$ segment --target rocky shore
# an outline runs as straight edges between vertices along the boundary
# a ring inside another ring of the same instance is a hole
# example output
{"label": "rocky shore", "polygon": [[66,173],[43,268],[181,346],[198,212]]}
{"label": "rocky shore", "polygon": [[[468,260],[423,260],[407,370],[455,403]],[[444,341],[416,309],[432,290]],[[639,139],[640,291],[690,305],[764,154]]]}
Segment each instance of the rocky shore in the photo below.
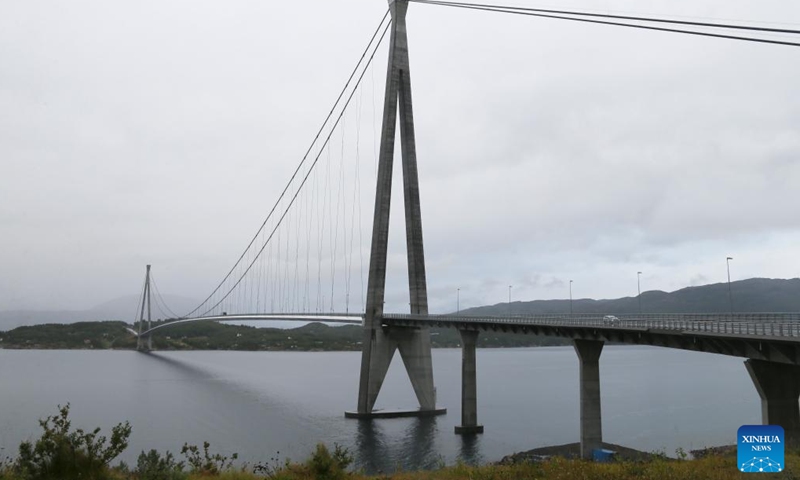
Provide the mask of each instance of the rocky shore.
{"label": "rocky shore", "polygon": [[711,455],[727,457],[728,456],[737,456],[737,445],[725,445],[727,446],[710,447],[702,449],[696,450],[692,450],[689,452],[693,458],[698,459]]}
{"label": "rocky shore", "polygon": [[[560,457],[570,459],[576,459],[580,457],[580,444],[576,442],[557,446],[542,447],[506,456],[496,464],[501,465],[510,465],[528,462],[539,462],[548,460],[553,457]],[[623,446],[609,443],[603,443],[603,449],[614,451],[616,460],[633,461],[650,461],[657,458],[670,459],[665,454],[657,452],[646,452]],[[736,445],[713,447],[689,451],[691,458],[699,459],[709,455],[726,456],[736,454]]]}

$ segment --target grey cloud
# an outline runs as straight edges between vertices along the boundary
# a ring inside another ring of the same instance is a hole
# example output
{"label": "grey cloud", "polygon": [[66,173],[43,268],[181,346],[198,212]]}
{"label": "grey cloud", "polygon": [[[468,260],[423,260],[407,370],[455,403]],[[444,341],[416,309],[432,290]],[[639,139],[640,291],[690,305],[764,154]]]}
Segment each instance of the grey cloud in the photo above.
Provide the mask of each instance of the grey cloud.
{"label": "grey cloud", "polygon": [[[423,215],[432,309],[451,309],[454,288],[462,288],[464,305],[505,301],[504,289],[511,283],[522,299],[565,295],[567,277],[584,296],[630,294],[632,272],[646,268],[660,287],[717,279],[721,251],[761,259],[764,244],[786,253],[800,232],[796,186],[800,177],[800,98],[795,94],[800,72],[793,49],[480,14],[414,4],[408,14]],[[386,6],[381,0],[271,4],[246,1],[233,4],[140,2],[128,6],[98,1],[46,9],[22,1],[0,5],[0,239],[0,307],[85,308],[139,288],[144,263],[156,263],[160,286],[169,293],[201,298],[229,267],[266,213],[305,149]],[[644,5],[620,0],[606,5],[610,10],[766,21],[789,21],[800,16],[797,6],[706,0],[677,8],[672,1]],[[381,54],[359,97],[365,251],[371,224],[375,105],[379,124],[385,56]],[[408,301],[399,170],[395,173],[387,303],[402,308]],[[798,266],[787,252],[784,264],[771,257],[740,267],[759,276],[793,275]],[[575,8],[594,6],[578,0]]]}

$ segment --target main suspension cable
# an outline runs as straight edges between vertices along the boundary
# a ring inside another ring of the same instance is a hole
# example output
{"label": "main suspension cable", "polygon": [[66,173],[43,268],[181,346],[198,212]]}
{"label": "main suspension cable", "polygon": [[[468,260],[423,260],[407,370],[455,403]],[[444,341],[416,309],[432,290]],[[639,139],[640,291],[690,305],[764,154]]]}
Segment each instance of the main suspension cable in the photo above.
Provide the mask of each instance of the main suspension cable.
{"label": "main suspension cable", "polygon": [[[544,18],[574,21],[578,22],[607,25],[683,34],[727,39],[789,46],[800,47],[800,43],[762,38],[740,36],[707,32],[660,27],[626,23],[571,17],[562,15],[588,15],[609,18],[625,18],[620,16],[597,14],[590,14],[583,12],[571,12],[565,11],[560,15],[540,13],[542,9],[526,9],[519,7],[510,7],[431,0],[408,0],[418,3],[468,9],[520,15]],[[704,26],[712,26],[716,28],[736,28],[773,33],[783,33],[796,34],[800,32],[795,30],[773,29],[762,27],[739,26],[709,23]],[[641,21],[657,22],[676,24],[687,24],[700,26],[702,22],[689,22],[639,17],[628,17],[632,19],[637,18]]]}
{"label": "main suspension cable", "polygon": [[800,34],[800,30],[771,28],[767,27],[744,25],[727,24],[706,22],[699,22],[651,17],[630,16],[625,15],[604,14],[585,12],[522,7],[456,2],[444,0],[410,0],[419,3],[438,4],[436,5],[463,7],[480,7],[519,11],[565,15],[582,16],[626,20],[642,21],[646,22],[719,28],[734,29],[771,33],[792,34]]}

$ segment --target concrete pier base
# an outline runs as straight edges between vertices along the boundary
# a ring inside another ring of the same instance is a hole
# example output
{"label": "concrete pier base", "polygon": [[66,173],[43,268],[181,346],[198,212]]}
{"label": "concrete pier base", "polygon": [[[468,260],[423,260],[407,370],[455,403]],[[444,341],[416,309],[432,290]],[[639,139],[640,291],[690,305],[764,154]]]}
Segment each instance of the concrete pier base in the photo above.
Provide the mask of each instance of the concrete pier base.
{"label": "concrete pier base", "polygon": [[461,406],[462,414],[461,425],[455,427],[455,434],[472,434],[483,433],[484,427],[477,424],[477,402],[476,357],[476,345],[479,332],[471,330],[459,330],[462,341],[462,399]]}
{"label": "concrete pier base", "polygon": [[345,418],[363,419],[396,418],[418,417],[422,418],[447,414],[447,408],[422,409],[398,410],[376,410],[366,413],[361,413],[357,411],[345,411]]}
{"label": "concrete pier base", "polygon": [[137,339],[137,350],[143,352],[148,352],[152,351],[152,335],[145,336],[139,336]]}
{"label": "concrete pier base", "polygon": [[484,425],[473,425],[471,426],[459,425],[455,427],[455,433],[461,435],[469,435],[480,434],[484,433]]}
{"label": "concrete pier base", "polygon": [[744,362],[747,370],[761,399],[762,409],[762,424],[779,425],[784,428],[786,444],[798,445],[800,441],[800,405],[798,401],[800,397],[800,366],[753,359],[749,359]]}
{"label": "concrete pier base", "polygon": [[585,459],[592,459],[592,450],[602,448],[602,431],[599,362],[599,358],[605,342],[601,341],[574,339],[573,344],[579,358],[580,366],[580,447],[581,457]]}
{"label": "concrete pier base", "polygon": [[[362,354],[361,386],[359,390],[358,410],[345,412],[346,418],[387,418],[417,416],[421,417],[439,415],[446,413],[446,408],[436,408],[436,403],[431,353],[430,333],[428,328],[384,328],[365,329],[364,349]],[[397,411],[374,411],[373,409],[389,366],[396,350],[399,352],[419,403],[419,408]]]}

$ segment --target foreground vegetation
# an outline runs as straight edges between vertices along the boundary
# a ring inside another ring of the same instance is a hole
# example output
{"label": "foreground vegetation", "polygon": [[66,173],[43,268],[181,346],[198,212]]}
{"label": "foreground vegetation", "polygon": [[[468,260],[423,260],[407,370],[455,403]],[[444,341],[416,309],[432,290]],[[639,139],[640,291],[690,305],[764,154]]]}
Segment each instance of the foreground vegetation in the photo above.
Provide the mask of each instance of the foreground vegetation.
{"label": "foreground vegetation", "polygon": [[[24,442],[20,445],[17,458],[0,459],[0,480],[65,480],[76,479],[101,480],[192,480],[199,479],[244,480],[264,479],[281,480],[362,480],[370,479],[393,480],[487,480],[536,479],[549,480],[660,479],[721,480],[753,477],[736,471],[735,456],[709,455],[698,460],[672,459],[661,456],[649,461],[601,463],[557,458],[537,463],[476,466],[459,465],[430,471],[402,472],[375,477],[347,471],[353,459],[347,450],[337,445],[332,452],[321,443],[307,460],[301,463],[279,462],[274,459],[267,463],[251,465],[234,465],[237,455],[229,457],[211,452],[208,442],[201,447],[185,444],[181,450],[182,460],[178,460],[169,452],[162,454],[154,450],[140,454],[134,467],[121,463],[111,467],[111,462],[127,448],[131,427],[127,422],[113,427],[110,438],[100,435],[100,428],[87,432],[80,428],[73,429],[69,417],[69,405],[60,408],[58,414],[39,421],[44,433],[34,442]],[[794,451],[786,454],[787,469],[779,474],[760,474],[759,478],[796,479],[800,470],[800,452]]]}
{"label": "foreground vegetation", "polygon": [[[153,347],[158,350],[229,350],[264,351],[356,351],[361,349],[363,331],[360,326],[352,325],[332,327],[319,323],[314,323],[291,329],[264,328],[208,322],[185,323],[153,333]],[[0,332],[0,348],[17,349],[136,349],[136,337],[126,329],[131,326],[119,321],[81,322],[70,324],[50,324],[19,327],[7,332]],[[567,340],[562,338],[494,332],[483,332],[478,341],[478,347],[520,347],[570,344]],[[452,348],[460,346],[460,337],[456,329],[432,329],[431,341],[434,348]],[[131,327],[136,331],[138,326]]]}

